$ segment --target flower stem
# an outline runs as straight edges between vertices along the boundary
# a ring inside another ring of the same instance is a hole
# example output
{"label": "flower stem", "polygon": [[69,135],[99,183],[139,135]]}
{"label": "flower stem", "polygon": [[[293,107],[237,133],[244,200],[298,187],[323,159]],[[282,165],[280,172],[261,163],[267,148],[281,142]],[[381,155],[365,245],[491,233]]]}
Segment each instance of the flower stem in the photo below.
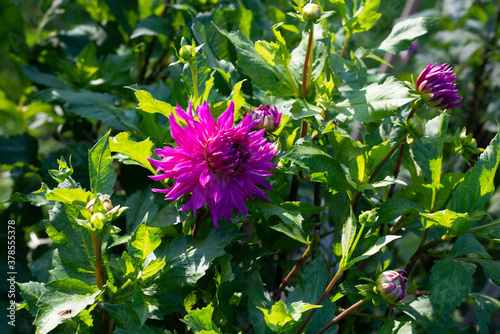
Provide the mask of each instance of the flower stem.
{"label": "flower stem", "polygon": [[500,219],[497,220],[485,225],[479,226],[469,229],[469,231],[467,232],[473,233],[480,230],[486,229],[500,225]]}
{"label": "flower stem", "polygon": [[193,103],[194,101],[195,105],[198,98],[198,89],[197,74],[196,69],[192,60],[189,60],[189,64],[191,72],[193,83],[193,95],[194,93],[193,99]]}
{"label": "flower stem", "polygon": [[326,325],[317,332],[316,334],[320,334],[325,332],[325,331],[354,310],[363,304],[367,301],[371,299],[370,297],[365,297],[365,298],[357,302],[337,316]]}
{"label": "flower stem", "polygon": [[429,229],[426,229],[425,233],[419,246],[415,252],[410,259],[405,268],[406,273],[407,271],[408,278],[410,274],[416,263],[423,253],[430,249],[447,240],[451,238],[456,237],[455,235],[450,235],[446,234],[441,237],[430,242],[424,245],[425,240],[428,234]]}
{"label": "flower stem", "polygon": [[[284,289],[295,275],[296,275],[305,262],[314,252],[319,243],[319,242],[320,237],[319,230],[315,230],[314,233],[313,240],[301,257],[297,262],[289,273],[285,278],[280,285],[278,289],[281,291],[285,290]],[[279,296],[279,294],[276,295]]]}
{"label": "flower stem", "polygon": [[346,31],[346,38],[341,52],[340,57],[344,57],[347,51],[350,40],[352,36],[352,33],[350,31]]}
{"label": "flower stem", "polygon": [[195,226],[193,227],[192,234],[193,239],[195,239],[201,225],[206,219],[209,213],[208,209],[207,211],[202,214],[203,215],[198,214],[198,215],[196,218]]}
{"label": "flower stem", "polygon": [[313,51],[314,25],[315,24],[311,23],[311,28],[309,34],[308,43],[305,57],[303,69],[302,84],[302,97],[303,99],[307,99],[309,83],[310,79],[309,75],[308,66],[311,61],[312,65]]}
{"label": "flower stem", "polygon": [[[327,287],[317,302],[316,305],[321,305],[323,301],[333,287],[336,282],[344,270],[343,268],[339,267],[338,271],[332,279]],[[312,309],[311,311],[306,318],[299,329],[296,333],[297,334],[301,334],[316,311],[318,309]]]}

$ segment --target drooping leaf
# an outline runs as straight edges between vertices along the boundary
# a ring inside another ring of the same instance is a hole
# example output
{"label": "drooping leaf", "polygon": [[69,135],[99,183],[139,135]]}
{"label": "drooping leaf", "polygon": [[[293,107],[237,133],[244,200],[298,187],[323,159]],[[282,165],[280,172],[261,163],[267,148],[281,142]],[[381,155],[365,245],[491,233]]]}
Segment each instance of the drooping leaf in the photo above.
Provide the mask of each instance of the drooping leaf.
{"label": "drooping leaf", "polygon": [[358,156],[366,151],[366,145],[362,144],[358,141],[353,140],[350,135],[340,130],[335,129],[335,126],[331,124],[327,124],[323,133],[327,135],[330,143],[334,152],[334,158],[339,162],[346,162]]}
{"label": "drooping leaf", "polygon": [[492,315],[500,310],[500,302],[492,297],[480,294],[475,293],[471,293],[470,296],[474,297],[474,303],[475,307],[476,319],[478,326],[478,334],[487,334],[489,331],[488,326]]}
{"label": "drooping leaf", "polygon": [[26,283],[17,283],[20,290],[20,293],[24,301],[27,305],[28,310],[32,316],[36,316],[38,309],[37,303],[42,294],[47,290],[44,284],[39,282],[30,281]]}
{"label": "drooping leaf", "polygon": [[380,238],[377,241],[370,249],[361,255],[349,261],[346,266],[350,267],[357,262],[358,262],[367,258],[375,254],[383,247],[389,243],[401,237],[401,236],[388,235]]}
{"label": "drooping leaf", "polygon": [[111,195],[113,192],[113,187],[116,180],[116,176],[112,162],[109,140],[109,132],[101,138],[89,151],[89,168],[91,189],[93,194],[96,195],[97,193]]}
{"label": "drooping leaf", "polygon": [[139,317],[141,326],[144,325],[145,321],[150,317],[152,313],[158,310],[158,303],[155,297],[147,295],[143,292],[138,283],[135,286],[135,291],[133,297],[132,306],[136,312]]}
{"label": "drooping leaf", "polygon": [[469,291],[472,282],[471,278],[476,268],[474,264],[449,258],[446,259],[435,261],[435,265],[431,268],[430,285],[430,293],[431,301],[437,313],[446,313],[450,312],[461,303],[464,298]]}
{"label": "drooping leaf", "polygon": [[469,254],[475,254],[482,255],[488,257],[490,256],[484,247],[483,247],[472,233],[466,233],[468,234],[463,234],[458,237],[450,253],[451,256],[458,257]]}

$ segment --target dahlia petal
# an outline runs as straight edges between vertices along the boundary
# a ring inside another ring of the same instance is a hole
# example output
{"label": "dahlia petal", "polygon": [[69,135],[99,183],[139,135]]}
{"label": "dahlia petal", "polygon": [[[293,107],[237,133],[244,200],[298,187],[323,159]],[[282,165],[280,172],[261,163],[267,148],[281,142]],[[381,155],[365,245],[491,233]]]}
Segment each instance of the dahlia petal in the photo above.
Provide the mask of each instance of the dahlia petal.
{"label": "dahlia petal", "polygon": [[220,115],[217,121],[217,127],[219,131],[223,129],[227,129],[231,128],[234,122],[234,105],[233,101],[231,101],[226,111]]}

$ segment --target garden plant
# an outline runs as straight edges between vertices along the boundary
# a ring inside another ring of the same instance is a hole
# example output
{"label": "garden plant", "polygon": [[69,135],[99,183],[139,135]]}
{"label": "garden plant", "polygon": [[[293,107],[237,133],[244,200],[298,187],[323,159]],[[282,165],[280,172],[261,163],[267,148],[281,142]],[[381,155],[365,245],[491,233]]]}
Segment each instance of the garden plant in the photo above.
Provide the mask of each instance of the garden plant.
{"label": "garden plant", "polygon": [[0,166],[1,262],[5,278],[2,282],[2,333],[257,333],[500,333],[500,192],[496,190],[500,152],[499,119],[500,111],[500,2],[491,0],[400,1],[362,0],[186,0],[5,0],[0,3]]}

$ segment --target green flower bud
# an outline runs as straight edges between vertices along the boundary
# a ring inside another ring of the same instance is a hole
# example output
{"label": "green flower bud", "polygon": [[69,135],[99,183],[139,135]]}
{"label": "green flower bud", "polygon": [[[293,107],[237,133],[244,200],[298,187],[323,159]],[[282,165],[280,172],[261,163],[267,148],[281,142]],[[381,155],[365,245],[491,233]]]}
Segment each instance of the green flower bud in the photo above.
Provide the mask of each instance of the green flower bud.
{"label": "green flower bud", "polygon": [[193,46],[189,45],[185,45],[183,46],[182,46],[179,52],[179,57],[184,61],[188,62],[195,58],[196,53],[196,49]]}
{"label": "green flower bud", "polygon": [[[104,215],[113,209],[112,201],[111,203],[110,199],[103,196],[100,196],[99,199],[101,202],[104,208]],[[94,213],[93,210],[95,199],[93,199],[87,203],[86,208],[86,209],[92,213]]]}
{"label": "green flower bud", "polygon": [[96,213],[92,215],[90,222],[92,226],[98,230],[101,230],[108,221],[108,220],[104,214],[102,213]]}
{"label": "green flower bud", "polygon": [[303,18],[307,21],[314,21],[320,18],[322,14],[320,6],[316,4],[310,3],[309,3],[304,6],[302,10],[302,14]]}
{"label": "green flower bud", "polygon": [[416,116],[413,116],[413,117],[406,121],[406,127],[411,137],[416,138],[421,138],[423,135],[425,131],[425,125],[426,125],[425,121]]}

